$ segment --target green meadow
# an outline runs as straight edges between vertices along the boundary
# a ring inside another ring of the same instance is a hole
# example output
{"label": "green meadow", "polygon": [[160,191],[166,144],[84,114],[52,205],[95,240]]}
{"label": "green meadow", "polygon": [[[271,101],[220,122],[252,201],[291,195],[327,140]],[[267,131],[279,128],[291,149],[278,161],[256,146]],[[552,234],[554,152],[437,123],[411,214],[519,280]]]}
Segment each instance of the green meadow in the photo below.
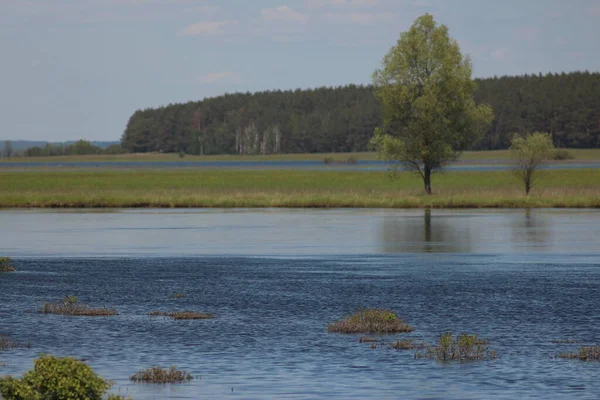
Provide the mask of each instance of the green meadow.
{"label": "green meadow", "polygon": [[66,170],[13,172],[6,170],[0,173],[0,208],[34,207],[63,207],[67,208],[108,207],[297,207],[301,208],[332,207],[380,208],[439,207],[453,208],[492,207],[600,207],[600,169],[571,169],[539,171],[539,178],[531,194],[525,197],[522,185],[509,171],[451,172],[434,174],[432,196],[423,195],[422,179],[414,173],[400,172],[393,180],[387,172],[323,170],[275,170],[175,169],[105,170]]}

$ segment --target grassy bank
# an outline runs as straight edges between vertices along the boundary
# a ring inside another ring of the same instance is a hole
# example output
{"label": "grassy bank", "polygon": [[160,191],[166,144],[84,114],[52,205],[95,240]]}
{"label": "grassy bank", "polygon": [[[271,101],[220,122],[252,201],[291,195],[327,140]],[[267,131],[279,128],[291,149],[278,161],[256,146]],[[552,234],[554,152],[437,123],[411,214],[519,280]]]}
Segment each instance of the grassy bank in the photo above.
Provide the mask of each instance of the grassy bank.
{"label": "grassy bank", "polygon": [[[355,153],[323,153],[301,154],[290,154],[256,155],[252,156],[246,155],[219,155],[203,156],[187,155],[182,158],[177,154],[145,153],[134,154],[70,156],[36,157],[0,158],[0,164],[16,162],[137,162],[164,162],[185,161],[189,162],[198,161],[323,161],[326,157],[335,162],[344,162],[350,157],[358,161],[365,160],[377,160],[377,155],[373,152],[357,152]],[[468,151],[463,153],[458,160],[462,161],[510,160],[510,154],[509,150],[495,150],[491,151]],[[568,152],[574,156],[575,161],[600,161],[600,149],[569,149]]]}
{"label": "grassy bank", "polygon": [[168,170],[142,171],[82,171],[6,172],[0,173],[0,208],[25,207],[333,207],[363,207],[384,208],[417,207],[514,207],[600,207],[600,170],[593,169],[540,171],[540,180],[530,196],[524,196],[522,186],[508,171],[452,172],[435,175],[433,179],[434,196],[424,196],[420,178],[414,174],[402,173],[393,181],[383,172],[344,171],[212,170]]}

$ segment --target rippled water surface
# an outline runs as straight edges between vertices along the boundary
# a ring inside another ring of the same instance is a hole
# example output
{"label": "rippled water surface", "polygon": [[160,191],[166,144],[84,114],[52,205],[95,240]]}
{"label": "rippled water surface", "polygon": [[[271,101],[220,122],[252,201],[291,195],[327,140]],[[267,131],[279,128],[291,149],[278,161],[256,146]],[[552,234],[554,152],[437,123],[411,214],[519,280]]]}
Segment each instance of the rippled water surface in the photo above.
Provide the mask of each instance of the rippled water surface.
{"label": "rippled water surface", "polygon": [[[0,253],[14,257],[18,272],[0,275],[0,333],[32,344],[31,348],[0,352],[0,374],[22,375],[41,352],[85,358],[100,375],[116,382],[115,389],[136,399],[253,398],[359,398],[462,399],[497,398],[596,399],[600,397],[600,363],[555,359],[557,352],[574,351],[581,345],[600,344],[600,211],[494,211],[252,210],[123,211],[88,212],[0,211]],[[414,359],[414,351],[398,352],[381,343],[376,349],[358,342],[359,335],[327,334],[327,324],[363,306],[392,308],[417,329],[413,333],[382,337],[386,344],[403,337],[433,343],[441,331],[474,332],[488,339],[500,357],[493,361],[453,364]],[[41,303],[72,294],[89,305],[115,307],[120,315],[107,318],[79,318],[36,314]],[[150,365],[177,366],[200,378],[184,385],[156,386],[130,383],[127,376]],[[216,314],[215,320],[173,321],[144,315],[153,310],[190,310]],[[572,339],[579,344],[557,344],[552,341]],[[185,298],[173,299],[174,293],[185,293]]]}

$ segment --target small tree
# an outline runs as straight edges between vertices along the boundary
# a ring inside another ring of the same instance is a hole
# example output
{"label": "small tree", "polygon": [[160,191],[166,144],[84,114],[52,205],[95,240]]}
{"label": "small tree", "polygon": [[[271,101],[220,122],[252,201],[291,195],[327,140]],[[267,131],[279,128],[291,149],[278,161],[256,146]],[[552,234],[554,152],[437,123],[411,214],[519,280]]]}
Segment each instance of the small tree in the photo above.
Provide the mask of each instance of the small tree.
{"label": "small tree", "polygon": [[512,140],[510,150],[513,156],[516,160],[514,171],[515,176],[524,183],[527,196],[534,184],[538,167],[554,153],[554,146],[552,142],[551,135],[547,133],[536,132],[522,136],[515,135]]}
{"label": "small tree", "polygon": [[383,103],[384,127],[376,129],[372,144],[378,150],[380,158],[398,164],[403,164],[407,169],[418,172],[423,179],[426,194],[431,194],[431,173],[442,168],[445,164],[456,159],[462,150],[474,142],[489,125],[493,118],[492,109],[486,105],[476,105],[473,98],[477,86],[471,78],[472,69],[470,59],[462,55],[458,43],[448,35],[448,28],[444,25],[438,26],[431,15],[425,14],[417,19],[409,30],[401,34],[397,43],[384,58],[382,68],[374,73],[375,94]]}

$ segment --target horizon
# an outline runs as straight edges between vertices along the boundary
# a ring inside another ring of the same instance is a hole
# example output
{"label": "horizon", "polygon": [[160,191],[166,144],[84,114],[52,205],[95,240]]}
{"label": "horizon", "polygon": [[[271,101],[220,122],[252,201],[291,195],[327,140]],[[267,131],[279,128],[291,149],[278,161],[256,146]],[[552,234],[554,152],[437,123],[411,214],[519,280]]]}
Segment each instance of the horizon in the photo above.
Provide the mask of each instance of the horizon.
{"label": "horizon", "polygon": [[543,2],[510,0],[499,4],[492,1],[460,0],[419,0],[403,2],[387,0],[267,0],[256,2],[201,0],[83,0],[74,4],[66,0],[7,0],[0,4],[0,20],[6,34],[0,37],[5,57],[0,83],[4,89],[0,97],[0,136],[19,140],[61,142],[82,139],[93,141],[119,141],[129,118],[136,110],[202,100],[226,94],[270,91],[305,90],[371,84],[371,76],[389,49],[420,14],[431,13],[438,23],[447,25],[451,36],[459,42],[462,52],[472,58],[474,78],[583,72],[597,72],[600,61],[600,44],[595,40],[600,34],[600,0],[581,0],[575,6],[556,0]]}

